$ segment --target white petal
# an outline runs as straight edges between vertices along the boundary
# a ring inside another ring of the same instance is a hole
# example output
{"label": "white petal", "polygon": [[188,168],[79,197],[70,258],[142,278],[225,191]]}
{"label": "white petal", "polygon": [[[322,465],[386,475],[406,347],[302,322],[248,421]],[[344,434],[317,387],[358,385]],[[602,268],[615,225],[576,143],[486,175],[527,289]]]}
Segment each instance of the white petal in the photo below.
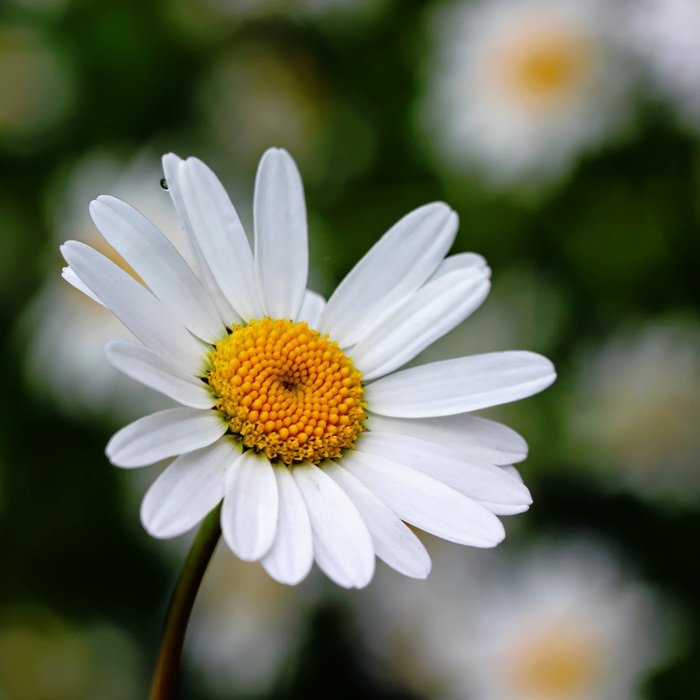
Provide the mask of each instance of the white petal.
{"label": "white petal", "polygon": [[205,341],[212,343],[226,336],[226,330],[207,292],[174,246],[151,222],[130,205],[113,197],[103,195],[90,203],[90,212],[93,220],[105,239],[126,261],[160,300],[174,312],[183,325]]}
{"label": "white petal", "polygon": [[306,321],[311,328],[316,326],[326,303],[324,297],[317,293],[310,290],[306,290],[303,302],[296,321]]}
{"label": "white petal", "polygon": [[384,415],[411,418],[451,415],[511,402],[537,393],[552,384],[556,377],[552,363],[542,356],[527,351],[506,351],[441,361],[407,369],[379,379],[368,386],[365,395],[370,411]]}
{"label": "white petal", "polygon": [[447,485],[474,500],[509,506],[527,507],[533,502],[529,492],[521,480],[516,479],[500,468],[477,459],[466,457],[447,446],[421,439],[410,434],[402,435],[369,431],[362,434],[357,446],[363,453],[380,456],[391,455],[391,459],[421,472]]}
{"label": "white petal", "polygon": [[458,225],[457,215],[444,203],[432,203],[410,212],[399,221],[372,247],[343,280],[330,298],[319,320],[319,330],[327,333],[344,348],[354,344],[386,313],[421,286],[435,270],[453,243]]}
{"label": "white petal", "polygon": [[211,408],[215,403],[215,399],[205,383],[152,350],[142,345],[125,341],[112,341],[105,346],[105,353],[108,360],[112,365],[131,378],[159,392],[188,407],[202,409]]}
{"label": "white petal", "polygon": [[456,270],[463,270],[468,269],[485,271],[488,276],[490,276],[490,269],[486,263],[486,261],[481,255],[474,253],[459,253],[448,257],[443,260],[435,271],[431,278],[431,281],[441,276],[452,272]]}
{"label": "white petal", "polygon": [[512,465],[503,465],[501,468],[507,473],[519,481],[523,482],[523,478],[517,468]]}
{"label": "white petal", "polygon": [[423,579],[430,573],[431,560],[424,546],[411,530],[381,501],[355,477],[346,470],[336,464],[324,463],[322,470],[342,488],[356,507],[369,531],[376,554],[391,567],[409,577]]}
{"label": "white petal", "polygon": [[255,266],[258,288],[266,314],[274,318],[296,319],[302,304],[308,276],[308,248],[306,211],[302,181],[295,163],[289,154],[281,149],[270,149],[262,156],[256,178],[254,204],[255,236]]}
{"label": "white petal", "polygon": [[80,280],[115,314],[134,335],[146,345],[190,369],[194,375],[203,371],[206,354],[202,346],[182,325],[169,309],[133,278],[104,256],[83,243],[70,241],[61,246],[62,254]]}
{"label": "white petal", "polygon": [[97,303],[104,306],[95,294],[83,283],[69,266],[62,267],[62,276],[65,281]]}
{"label": "white petal", "polygon": [[163,156],[162,163],[168,190],[179,217],[183,223],[191,252],[195,261],[199,277],[209,292],[221,317],[228,326],[239,323],[241,319],[229,302],[225,295],[218,285],[207,263],[194,232],[193,226],[188,209],[184,202],[182,176],[184,161],[174,154],[170,153]]}
{"label": "white petal", "polygon": [[187,210],[193,232],[207,264],[220,288],[234,308],[243,319],[260,318],[263,314],[256,285],[252,252],[239,217],[225,189],[214,173],[201,161],[195,158],[188,158],[181,170],[181,189],[183,202]]}
{"label": "white petal", "polygon": [[123,467],[139,467],[154,463],[162,459],[189,452],[214,443],[227,431],[228,423],[221,415],[213,411],[179,407],[161,411],[139,419],[119,430],[110,440],[106,449],[107,456],[113,464]]}
{"label": "white petal", "polygon": [[230,467],[226,477],[224,503],[221,516],[222,531],[227,544],[238,557],[246,561],[256,561],[265,555],[272,545],[277,528],[278,516],[278,489],[272,465],[264,455],[249,450],[242,453],[239,459]]}
{"label": "white petal", "polygon": [[[513,515],[521,513],[527,510],[529,506],[511,506],[500,504],[490,503],[485,501],[481,501],[481,504],[493,513],[497,515]],[[516,468],[511,465],[504,465],[499,467],[507,474],[514,479],[522,483],[523,481],[522,477]]]}
{"label": "white petal", "polygon": [[224,494],[225,469],[236,459],[236,444],[227,439],[223,439],[208,447],[181,456],[165,469],[149,489],[141,505],[141,520],[146,530],[154,537],[163,538],[175,537],[191,529],[211,511],[221,500]]}
{"label": "white petal", "polygon": [[506,516],[520,514],[527,511],[530,507],[527,505],[507,505],[491,503],[486,501],[479,501],[480,505],[481,505],[495,515],[502,516]]}
{"label": "white petal", "polygon": [[382,324],[366,335],[351,351],[352,359],[366,381],[385,375],[406,363],[431,344],[451,330],[480,306],[491,288],[485,268],[465,270],[459,269],[445,274],[425,285],[408,298],[403,304],[385,318]]}
{"label": "white petal", "polygon": [[479,547],[492,547],[501,542],[505,535],[502,525],[494,515],[472,500],[440,482],[389,458],[366,454],[354,449],[343,457],[341,465],[360,480],[403,520],[434,535],[453,542]]}
{"label": "white petal", "polygon": [[491,420],[467,414],[431,418],[411,419],[393,418],[369,413],[367,424],[368,430],[402,435],[407,434],[449,447],[466,457],[473,457],[497,465],[504,465],[525,460],[528,450],[527,443],[518,433],[504,425]]}
{"label": "white petal", "polygon": [[279,512],[277,532],[273,545],[262,561],[263,566],[272,578],[287,585],[295,585],[305,578],[313,563],[312,531],[305,503],[288,467],[278,464],[274,469],[279,495]]}
{"label": "white petal", "polygon": [[318,467],[308,462],[293,466],[291,472],[303,496],[310,518],[313,535],[314,556],[319,566],[329,578],[339,585],[348,588],[362,588],[368,584],[374,574],[374,552],[371,539],[364,522],[350,499],[338,485]]}

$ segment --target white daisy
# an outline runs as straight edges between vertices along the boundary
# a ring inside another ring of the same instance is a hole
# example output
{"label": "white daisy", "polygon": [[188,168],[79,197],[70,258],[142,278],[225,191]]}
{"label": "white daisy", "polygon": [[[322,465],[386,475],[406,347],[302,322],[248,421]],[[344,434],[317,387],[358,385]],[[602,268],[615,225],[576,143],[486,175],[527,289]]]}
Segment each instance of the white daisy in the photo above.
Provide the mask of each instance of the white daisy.
{"label": "white daisy", "polygon": [[629,72],[610,35],[611,28],[617,27],[615,5],[604,0],[483,0],[475,4],[460,1],[439,10],[434,21],[434,54],[429,66],[423,112],[429,138],[440,159],[459,172],[474,172],[497,185],[508,185],[550,178],[563,173],[579,153],[598,145],[627,118]]}
{"label": "white daisy", "polygon": [[611,553],[594,543],[575,541],[533,547],[514,559],[505,558],[502,550],[481,558],[477,567],[468,559],[445,556],[429,582],[419,587],[379,579],[358,606],[382,663],[415,690],[441,700],[472,698],[487,700],[619,700],[637,698],[641,682],[669,651],[675,632],[660,596],[633,576]]}
{"label": "white daisy", "polygon": [[628,28],[628,39],[632,48],[642,60],[657,94],[668,99],[678,107],[681,118],[696,130],[700,130],[700,4],[695,0],[637,0],[628,4],[629,13],[625,24]]}
{"label": "white daisy", "polygon": [[531,501],[527,487],[500,466],[525,458],[525,441],[505,427],[465,413],[532,395],[552,383],[556,375],[550,361],[530,352],[502,352],[455,359],[394,371],[470,314],[488,294],[490,272],[480,255],[460,254],[445,258],[457,232],[457,215],[443,203],[429,204],[409,213],[389,230],[346,277],[328,301],[306,288],[308,260],[306,215],[302,182],[292,158],[283,150],[270,149],[258,168],[254,201],[255,243],[252,252],[236,211],[215,175],[200,160],[164,156],[164,170],[173,201],[186,228],[197,266],[197,275],[155,226],[124,202],[102,195],[89,207],[98,229],[139,275],[146,287],[89,246],[72,240],[62,246],[66,278],[112,310],[142,343],[117,341],[106,346],[110,362],[127,374],[183,404],[141,419],[117,432],[106,451],[115,465],[135,468],[177,456],[147,492],[140,511],[145,528],[154,536],[168,538],[189,530],[222,500],[221,525],[226,544],[243,560],[259,560],[272,577],[289,585],[304,579],[314,560],[330,579],[345,587],[365,587],[374,573],[374,554],[405,575],[425,578],[431,565],[426,550],[402,520],[452,542],[481,547],[495,546],[505,535],[497,515],[526,511]]}
{"label": "white daisy", "polygon": [[697,429],[697,417],[700,412],[700,324],[695,320],[685,322],[665,320],[652,322],[637,328],[617,333],[601,346],[582,358],[566,410],[570,435],[577,452],[587,455],[591,464],[608,483],[655,501],[667,500],[673,503],[697,504],[700,493],[700,474],[696,458],[700,450],[700,435]]}

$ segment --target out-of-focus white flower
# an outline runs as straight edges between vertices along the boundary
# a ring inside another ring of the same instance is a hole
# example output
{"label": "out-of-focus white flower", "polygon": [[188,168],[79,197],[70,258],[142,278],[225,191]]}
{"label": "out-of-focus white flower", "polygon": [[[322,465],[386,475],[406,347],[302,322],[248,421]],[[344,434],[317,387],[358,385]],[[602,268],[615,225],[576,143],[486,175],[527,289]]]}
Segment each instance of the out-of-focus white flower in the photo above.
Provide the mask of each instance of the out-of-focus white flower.
{"label": "out-of-focus white flower", "polygon": [[66,68],[60,56],[49,47],[45,38],[29,27],[2,25],[0,29],[0,95],[0,143],[13,148],[19,143],[23,149],[33,146],[28,139],[33,139],[55,126],[67,115],[73,95],[73,86]]}
{"label": "out-of-focus white flower", "polygon": [[307,588],[283,586],[272,579],[260,568],[233,558],[223,549],[219,549],[209,567],[197,600],[197,606],[188,634],[191,641],[186,647],[189,657],[212,692],[227,698],[234,692],[259,694],[267,691],[289,658],[296,653],[302,638],[307,607],[306,602]]}
{"label": "out-of-focus white flower", "polygon": [[44,609],[28,608],[6,614],[0,621],[0,697],[15,700],[74,700],[86,698],[97,700],[127,700],[144,695],[145,684],[134,643],[126,633],[116,627],[102,623],[80,626],[73,625]]}
{"label": "out-of-focus white flower", "polygon": [[434,698],[496,700],[630,700],[636,697],[640,682],[667,651],[670,627],[661,624],[661,610],[655,593],[630,576],[610,554],[596,545],[579,541],[537,547],[510,561],[502,551],[458,558],[449,552],[428,581],[419,586],[403,581],[380,579],[367,593],[374,596],[374,605],[363,605],[372,645],[401,681]]}
{"label": "out-of-focus white flower", "polygon": [[620,333],[582,361],[575,387],[568,401],[568,423],[578,452],[593,463],[611,484],[629,489],[650,499],[669,499],[697,503],[700,491],[698,416],[700,412],[700,324],[692,322],[658,321],[631,332]]}
{"label": "out-of-focus white flower", "polygon": [[628,16],[625,25],[628,29],[627,34],[631,47],[642,59],[658,95],[668,99],[677,107],[681,118],[696,130],[700,130],[700,3],[696,0],[631,0],[628,4]]}
{"label": "out-of-focus white flower", "polygon": [[[51,255],[47,262],[47,278],[24,317],[24,326],[28,341],[25,372],[30,384],[42,398],[50,397],[61,410],[84,417],[90,413],[117,418],[131,418],[145,410],[163,408],[167,402],[121,374],[105,361],[104,345],[118,336],[127,340],[134,338],[107,309],[88,300],[79,292],[59,279],[60,259]],[[67,180],[59,185],[48,207],[49,226],[52,231],[51,253],[60,241],[70,237],[97,246],[115,261],[121,259],[102,239],[90,218],[86,202],[107,188],[134,202],[182,251],[186,253],[179,221],[173,213],[169,195],[159,185],[162,174],[158,160],[143,156],[126,165],[105,154],[90,154],[72,168]]]}
{"label": "out-of-focus white flower", "polygon": [[598,145],[625,122],[628,113],[629,71],[610,32],[618,26],[615,4],[604,0],[482,0],[476,4],[459,1],[440,10],[434,18],[434,54],[430,62],[423,106],[423,121],[427,126],[427,138],[440,159],[458,172],[477,173],[498,187],[544,180],[562,174],[580,153]]}

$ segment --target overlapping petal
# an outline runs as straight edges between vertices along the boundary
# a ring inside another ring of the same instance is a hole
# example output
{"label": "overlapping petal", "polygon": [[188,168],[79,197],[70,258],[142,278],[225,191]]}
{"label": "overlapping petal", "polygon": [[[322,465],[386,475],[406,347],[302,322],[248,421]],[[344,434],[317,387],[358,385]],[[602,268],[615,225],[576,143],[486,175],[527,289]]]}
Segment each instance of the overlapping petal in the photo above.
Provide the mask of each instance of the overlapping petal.
{"label": "overlapping petal", "polygon": [[362,435],[357,448],[366,453],[379,456],[391,455],[391,459],[425,474],[447,485],[472,499],[510,507],[527,508],[532,501],[529,491],[522,481],[515,478],[502,469],[473,457],[467,457],[447,446],[418,438],[411,434],[401,435],[371,431]]}
{"label": "overlapping petal", "polygon": [[105,306],[98,297],[86,286],[69,266],[62,267],[62,278],[76,289],[84,294],[94,301],[102,306]]}
{"label": "overlapping petal", "polygon": [[505,534],[501,523],[493,514],[477,503],[442,483],[394,460],[390,454],[381,456],[354,450],[344,456],[342,465],[362,482],[404,521],[446,540],[478,547],[492,547],[499,543]]}
{"label": "overlapping petal", "polygon": [[137,343],[125,341],[111,341],[105,348],[105,354],[111,364],[126,375],[143,384],[188,407],[202,409],[211,408],[216,401],[204,382],[153,350]]}
{"label": "overlapping petal", "polygon": [[102,195],[90,203],[90,212],[94,222],[107,242],[120,254],[158,298],[175,313],[183,325],[199,337],[208,342],[215,342],[226,334],[225,328],[206,290],[170,241],[147,219],[132,207],[124,202],[113,197]]}
{"label": "overlapping petal", "polygon": [[259,298],[254,274],[253,257],[245,232],[235,208],[218,178],[203,162],[195,158],[188,158],[181,167],[181,197],[187,210],[194,237],[205,261],[217,283],[231,305],[244,320],[262,316],[262,306]]}
{"label": "overlapping petal", "polygon": [[344,491],[354,504],[364,521],[372,540],[376,555],[397,571],[409,577],[422,579],[428,576],[431,566],[430,558],[424,546],[411,530],[380,500],[361,482],[349,472],[337,464],[325,463],[323,469]]}
{"label": "overlapping petal", "polygon": [[344,348],[356,343],[389,312],[422,285],[435,271],[454,241],[458,224],[457,215],[446,204],[438,202],[426,205],[409,213],[393,226],[354,267],[331,296],[320,318],[318,327],[323,333],[328,333]]}
{"label": "overlapping petal", "polygon": [[127,273],[107,258],[85,244],[75,241],[70,241],[61,246],[61,252],[71,268],[78,277],[122,322],[133,334],[147,346],[197,374],[204,370],[202,346],[184,327],[170,309]]}
{"label": "overlapping petal", "polygon": [[183,170],[186,163],[176,155],[170,153],[163,156],[162,163],[168,190],[176,210],[185,230],[192,255],[195,261],[198,275],[207,289],[221,317],[228,326],[238,323],[241,319],[219,286],[212,272],[209,267],[196,235],[191,215],[183,195],[183,189],[187,187],[183,180]]}
{"label": "overlapping petal", "polygon": [[458,269],[442,274],[411,295],[397,308],[385,317],[382,323],[364,337],[352,350],[353,360],[366,381],[383,376],[406,363],[431,344],[458,325],[482,303],[489,291],[488,268],[471,267]]}
{"label": "overlapping petal", "polygon": [[310,518],[313,535],[314,557],[319,566],[329,578],[339,585],[348,588],[362,588],[368,584],[374,572],[374,549],[366,526],[352,502],[343,490],[320,468],[309,462],[294,466],[291,473],[304,499]]}

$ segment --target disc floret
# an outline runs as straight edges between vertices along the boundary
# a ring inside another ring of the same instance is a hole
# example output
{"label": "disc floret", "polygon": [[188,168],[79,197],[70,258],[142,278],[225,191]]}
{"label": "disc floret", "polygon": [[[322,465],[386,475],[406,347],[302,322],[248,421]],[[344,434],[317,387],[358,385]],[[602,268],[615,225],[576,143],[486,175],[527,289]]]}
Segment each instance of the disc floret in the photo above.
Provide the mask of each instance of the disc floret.
{"label": "disc floret", "polygon": [[270,459],[280,461],[288,465],[305,460],[318,464],[325,460],[339,458],[344,451],[353,447],[358,436],[364,429],[365,414],[363,396],[362,376],[337,344],[302,322],[264,317],[233,327],[230,334],[218,343],[210,353],[211,369],[206,378],[217,399],[216,408],[228,418],[231,433],[247,447],[263,453]]}

